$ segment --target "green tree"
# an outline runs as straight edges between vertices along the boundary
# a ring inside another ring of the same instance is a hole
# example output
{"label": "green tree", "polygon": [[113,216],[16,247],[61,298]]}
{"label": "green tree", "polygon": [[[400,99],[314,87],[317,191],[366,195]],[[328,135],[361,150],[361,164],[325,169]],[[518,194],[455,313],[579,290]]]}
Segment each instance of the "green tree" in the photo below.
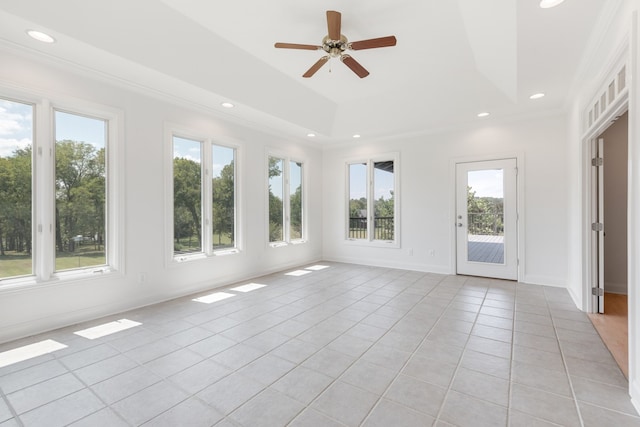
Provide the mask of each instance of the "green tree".
{"label": "green tree", "polygon": [[30,254],[32,249],[31,216],[31,165],[32,151],[30,146],[23,149],[16,149],[10,157],[0,158],[0,255],[6,255],[5,250],[14,252]]}
{"label": "green tree", "polygon": [[290,210],[291,232],[291,239],[298,239],[302,238],[302,188],[300,184],[296,189],[294,193],[290,195]]}
{"label": "green tree", "polygon": [[68,140],[56,141],[56,245],[58,252],[74,252],[76,244],[74,236],[93,237],[100,236],[97,240],[101,240],[104,233],[105,211],[105,164],[104,149],[96,150],[94,146],[88,143]]}
{"label": "green tree", "polygon": [[389,240],[394,240],[394,222],[395,208],[394,193],[392,190],[390,199],[382,196],[374,202],[375,236],[376,239]]}
{"label": "green tree", "polygon": [[[191,248],[190,251],[200,251],[202,247],[201,240],[201,167],[198,162],[185,158],[176,157],[173,161],[174,185],[174,212],[179,212],[177,215],[174,213],[174,233],[187,231],[190,233],[189,238],[195,234],[199,248]],[[184,214],[180,215],[181,210],[189,214],[191,220],[186,224],[177,224],[176,218],[183,221],[187,218]],[[176,238],[183,237],[187,237],[184,235],[176,234]]]}
{"label": "green tree", "polygon": [[487,235],[502,235],[504,232],[504,221],[503,199],[490,197],[476,197],[476,191],[473,191],[472,187],[467,186],[467,210],[469,227],[468,227],[470,234]]}
{"label": "green tree", "polygon": [[272,190],[272,178],[282,177],[283,171],[283,160],[278,158],[269,157],[269,238],[269,242],[280,241],[284,240],[283,229],[283,203],[282,199],[274,194]]}
{"label": "green tree", "polygon": [[[214,246],[219,247],[233,247],[235,240],[234,232],[235,212],[234,164],[233,161],[223,167],[219,177],[213,178],[212,182],[213,192],[213,234],[218,236],[217,245],[214,241]],[[225,241],[221,238],[225,236]]]}

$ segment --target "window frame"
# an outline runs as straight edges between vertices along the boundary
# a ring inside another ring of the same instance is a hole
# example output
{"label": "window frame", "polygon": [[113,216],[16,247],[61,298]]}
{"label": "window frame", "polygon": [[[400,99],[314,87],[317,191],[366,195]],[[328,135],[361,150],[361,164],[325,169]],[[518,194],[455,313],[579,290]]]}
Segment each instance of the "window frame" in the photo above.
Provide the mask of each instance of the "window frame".
{"label": "window frame", "polygon": [[[242,252],[241,204],[240,161],[242,150],[240,144],[197,133],[182,126],[170,123],[165,123],[165,146],[166,166],[165,195],[167,199],[165,204],[166,238],[166,266],[173,266],[186,262],[209,259],[217,257],[238,254]],[[175,254],[174,249],[174,196],[173,141],[175,137],[201,142],[201,227],[202,251],[185,254]],[[213,250],[212,191],[212,155],[214,146],[232,149],[234,154],[234,247]]]}
{"label": "window frame", "polygon": [[[31,181],[32,195],[32,273],[28,275],[0,278],[0,290],[24,287],[46,286],[53,282],[62,282],[93,278],[116,274],[121,275],[125,273],[124,214],[125,187],[123,138],[124,132],[124,112],[119,109],[75,99],[71,100],[34,91],[14,89],[0,86],[0,95],[1,99],[33,106],[32,173]],[[105,249],[106,264],[102,265],[55,271],[56,254],[55,243],[55,189],[56,185],[55,156],[56,139],[55,130],[55,115],[56,111],[105,121],[106,130],[105,151]]]}
{"label": "window frame", "polygon": [[[302,244],[308,242],[307,225],[307,175],[306,166],[307,162],[299,157],[287,155],[281,152],[267,149],[265,160],[265,171],[266,185],[265,192],[266,196],[265,209],[266,227],[265,236],[267,247],[274,248]],[[283,234],[284,240],[270,242],[269,227],[270,222],[269,177],[269,168],[270,158],[275,158],[283,160],[284,167],[283,174]],[[291,239],[291,208],[290,165],[292,162],[299,163],[301,168],[300,179],[301,177],[301,219],[302,223],[301,228],[301,238],[295,239]]]}
{"label": "window frame", "polygon": [[[376,247],[385,247],[400,248],[400,174],[398,173],[400,169],[400,156],[398,152],[394,152],[372,156],[353,158],[345,160],[345,194],[344,219],[345,223],[344,236],[344,243],[348,245],[352,245]],[[394,165],[394,192],[393,196],[394,200],[394,240],[385,240],[375,239],[374,224],[375,206],[375,171],[374,164],[380,162],[386,162],[393,161]],[[350,166],[356,164],[362,164],[366,165],[366,179],[365,192],[367,199],[367,238],[361,239],[349,237],[350,229],[350,202],[351,190],[350,181],[351,175]]]}

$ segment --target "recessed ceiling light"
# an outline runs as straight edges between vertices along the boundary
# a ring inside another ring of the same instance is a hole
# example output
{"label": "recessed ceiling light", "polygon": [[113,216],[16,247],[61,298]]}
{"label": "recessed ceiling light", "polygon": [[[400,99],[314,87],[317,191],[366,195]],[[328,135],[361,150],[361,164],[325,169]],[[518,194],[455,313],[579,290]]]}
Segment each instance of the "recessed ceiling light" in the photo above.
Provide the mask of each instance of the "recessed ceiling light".
{"label": "recessed ceiling light", "polygon": [[307,136],[308,137],[312,138],[316,136],[316,134],[312,133],[308,133]]}
{"label": "recessed ceiling light", "polygon": [[541,0],[540,3],[540,7],[543,8],[551,8],[557,6],[563,2],[565,0]]}
{"label": "recessed ceiling light", "polygon": [[543,93],[536,93],[532,95],[529,98],[533,100],[542,98],[546,95]]}
{"label": "recessed ceiling light", "polygon": [[359,134],[355,134],[354,133],[353,138],[359,138],[362,136]]}
{"label": "recessed ceiling light", "polygon": [[51,36],[45,33],[39,31],[33,30],[27,30],[26,33],[31,37],[36,40],[46,43],[54,43],[55,39]]}
{"label": "recessed ceiling light", "polygon": [[226,108],[233,108],[234,106],[235,105],[229,102],[224,102],[220,104],[222,105],[222,106]]}
{"label": "recessed ceiling light", "polygon": [[488,112],[482,112],[478,114],[477,113],[477,117],[481,117],[480,118],[489,116],[491,114]]}

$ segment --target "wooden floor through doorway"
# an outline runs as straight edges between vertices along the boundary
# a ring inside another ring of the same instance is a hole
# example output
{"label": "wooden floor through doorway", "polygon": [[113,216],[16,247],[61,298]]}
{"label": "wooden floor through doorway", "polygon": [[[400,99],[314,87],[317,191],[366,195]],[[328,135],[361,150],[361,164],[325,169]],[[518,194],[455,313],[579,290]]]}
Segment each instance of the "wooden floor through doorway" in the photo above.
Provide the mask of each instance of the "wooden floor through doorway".
{"label": "wooden floor through doorway", "polygon": [[628,310],[627,295],[614,294],[605,292],[605,307],[604,314],[591,313],[589,316],[593,324],[624,374],[628,379]]}

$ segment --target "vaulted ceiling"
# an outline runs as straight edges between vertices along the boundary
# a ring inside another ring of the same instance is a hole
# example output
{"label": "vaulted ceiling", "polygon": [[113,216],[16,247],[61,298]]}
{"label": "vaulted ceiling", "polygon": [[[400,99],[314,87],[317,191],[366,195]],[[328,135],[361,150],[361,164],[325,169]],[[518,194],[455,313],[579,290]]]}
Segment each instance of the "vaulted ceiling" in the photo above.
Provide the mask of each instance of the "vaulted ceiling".
{"label": "vaulted ceiling", "polygon": [[[356,132],[366,139],[427,132],[475,123],[479,112],[491,112],[485,120],[521,117],[564,109],[574,87],[591,35],[615,0],[568,0],[553,9],[540,9],[538,0],[361,0],[340,1],[250,0],[221,2],[201,0],[120,0],[98,1],[74,0],[0,0],[0,45],[41,53],[82,69],[92,69],[139,87],[178,98],[238,120],[303,139],[311,132],[318,134],[313,143],[330,143],[350,139]],[[363,80],[334,58],[310,79],[301,76],[322,54],[318,51],[274,49],[274,42],[318,44],[327,33],[326,9],[342,12],[342,33],[351,41],[395,35],[398,46],[350,52],[371,74]],[[44,45],[25,36],[26,29],[39,29],[56,37],[54,45]],[[219,104],[230,100],[236,107],[225,111]],[[531,101],[530,95],[542,91],[546,97]]]}

